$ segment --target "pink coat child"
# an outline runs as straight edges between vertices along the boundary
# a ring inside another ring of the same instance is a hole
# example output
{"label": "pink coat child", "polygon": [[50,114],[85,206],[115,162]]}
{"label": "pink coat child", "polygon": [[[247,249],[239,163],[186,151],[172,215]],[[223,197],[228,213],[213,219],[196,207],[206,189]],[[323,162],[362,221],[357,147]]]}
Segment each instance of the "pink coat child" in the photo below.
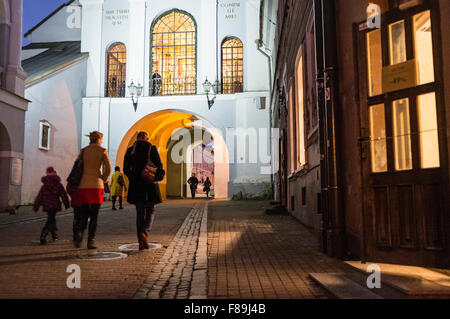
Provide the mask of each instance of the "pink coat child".
{"label": "pink coat child", "polygon": [[57,240],[59,237],[57,233],[56,220],[56,213],[62,210],[61,200],[62,200],[66,209],[70,207],[68,196],[63,186],[59,177],[53,167],[47,167],[46,174],[41,180],[43,184],[38,195],[35,200],[33,210],[37,212],[41,205],[48,216],[47,221],[42,231],[40,239],[41,244],[46,244],[46,238],[49,232],[51,232],[53,239]]}

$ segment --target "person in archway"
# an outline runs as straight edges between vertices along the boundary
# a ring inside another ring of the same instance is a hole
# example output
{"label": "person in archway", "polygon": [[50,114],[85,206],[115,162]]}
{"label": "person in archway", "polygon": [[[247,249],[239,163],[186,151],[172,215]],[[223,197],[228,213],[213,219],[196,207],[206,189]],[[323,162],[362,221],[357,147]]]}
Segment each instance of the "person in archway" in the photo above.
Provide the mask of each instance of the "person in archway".
{"label": "person in archway", "polygon": [[[147,132],[139,132],[137,136],[137,140],[132,147],[127,150],[124,161],[124,172],[129,180],[129,188],[127,200],[129,203],[135,205],[137,214],[136,219],[137,234],[139,245],[139,250],[149,249],[149,233],[152,227],[154,219],[154,211],[155,205],[162,203],[162,199],[158,182],[163,180],[165,173],[157,148],[149,142],[149,136]],[[143,177],[143,170],[149,168],[154,176],[153,181],[149,181]]]}
{"label": "person in archway", "polygon": [[192,198],[195,198],[196,196],[196,192],[199,182],[197,178],[195,173],[192,173],[192,175],[188,180],[187,182],[190,186],[191,194]]}
{"label": "person in archway", "polygon": [[80,184],[78,187],[74,196],[77,203],[81,204],[79,221],[77,226],[74,244],[79,249],[83,238],[83,233],[88,225],[88,238],[87,249],[97,249],[94,243],[97,227],[97,221],[99,212],[103,199],[104,189],[112,169],[109,158],[108,151],[101,146],[103,141],[103,134],[97,131],[89,133],[90,145],[83,149],[79,156],[83,161],[83,172]]}
{"label": "person in archway", "polygon": [[119,201],[119,209],[122,210],[123,208],[122,202],[124,187],[126,191],[126,189],[124,179],[122,174],[120,171],[120,167],[116,166],[118,167],[115,167],[115,173],[112,175],[111,180],[111,186],[112,206],[112,210],[118,210],[115,206],[116,202],[117,197]]}
{"label": "person in archway", "polygon": [[204,183],[204,190],[206,193],[208,199],[209,197],[209,192],[210,194],[212,184],[209,178],[210,177],[207,177],[205,182]]}

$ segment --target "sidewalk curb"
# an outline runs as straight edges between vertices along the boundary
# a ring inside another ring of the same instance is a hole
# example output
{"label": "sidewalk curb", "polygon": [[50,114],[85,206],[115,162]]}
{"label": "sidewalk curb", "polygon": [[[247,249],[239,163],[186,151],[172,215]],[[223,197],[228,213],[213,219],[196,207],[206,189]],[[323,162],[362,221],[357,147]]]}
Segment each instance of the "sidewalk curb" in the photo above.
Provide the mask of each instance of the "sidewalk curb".
{"label": "sidewalk curb", "polygon": [[207,299],[208,275],[207,273],[208,269],[207,242],[207,234],[208,236],[207,226],[208,202],[206,202],[203,210],[203,214],[201,223],[199,236],[197,249],[195,258],[195,262],[190,292],[190,299]]}

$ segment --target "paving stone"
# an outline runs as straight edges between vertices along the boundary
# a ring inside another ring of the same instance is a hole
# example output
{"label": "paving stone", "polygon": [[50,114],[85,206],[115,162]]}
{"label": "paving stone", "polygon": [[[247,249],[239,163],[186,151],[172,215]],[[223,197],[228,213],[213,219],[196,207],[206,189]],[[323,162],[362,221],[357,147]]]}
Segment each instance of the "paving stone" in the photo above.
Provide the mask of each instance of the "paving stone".
{"label": "paving stone", "polygon": [[307,280],[309,272],[337,272],[336,269],[342,269],[343,265],[341,261],[329,257],[321,253],[315,236],[291,216],[269,215],[264,214],[264,210],[270,207],[269,202],[251,201],[239,201],[234,202],[210,202],[208,210],[208,298],[220,299],[229,298],[292,298],[296,299],[307,298],[325,298],[329,296],[324,290],[315,283]]}
{"label": "paving stone", "polygon": [[[137,296],[144,298],[146,297],[167,299],[180,298],[188,298],[193,286],[196,295],[201,295],[206,298],[206,292],[208,281],[206,276],[207,264],[207,250],[204,244],[200,245],[201,242],[206,242],[207,234],[206,230],[207,222],[207,202],[201,203],[197,203],[185,219],[181,227],[180,227],[157,267],[159,273],[153,273],[148,279],[156,280],[156,284],[149,291],[147,295],[143,297],[141,290]],[[195,276],[193,275],[194,267],[196,260],[199,260],[198,264],[202,266],[205,272]]]}
{"label": "paving stone", "polygon": [[[75,249],[71,243],[73,213],[57,213],[57,224],[61,238],[57,243],[44,246],[38,245],[40,232],[45,222],[46,214],[39,212],[33,222],[27,214],[14,215],[14,220],[9,219],[7,226],[3,214],[0,214],[0,281],[0,298],[56,298],[73,299],[84,298],[88,299],[115,298],[127,299],[146,295],[159,275],[157,265],[167,249],[133,253],[121,260],[101,261],[79,259],[78,255],[86,251],[86,240],[81,249]],[[123,211],[111,211],[111,203],[103,204],[100,212],[96,243],[101,251],[117,252],[119,246],[137,242],[135,225],[136,213],[134,206],[126,205]],[[169,201],[157,206],[155,219],[151,233],[151,241],[161,244],[165,247],[169,246],[180,227],[196,202],[183,200],[184,201]],[[69,274],[66,270],[69,264],[78,264],[81,269],[81,289],[68,289],[65,284]]]}

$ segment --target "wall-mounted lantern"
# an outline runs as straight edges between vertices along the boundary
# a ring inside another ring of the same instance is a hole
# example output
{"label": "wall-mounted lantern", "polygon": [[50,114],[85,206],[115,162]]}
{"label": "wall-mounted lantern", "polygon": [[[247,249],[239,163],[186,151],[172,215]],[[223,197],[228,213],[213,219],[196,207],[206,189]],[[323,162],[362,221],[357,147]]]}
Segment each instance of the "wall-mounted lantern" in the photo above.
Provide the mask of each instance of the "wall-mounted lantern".
{"label": "wall-mounted lantern", "polygon": [[[143,91],[143,86],[138,83],[138,85],[134,85],[133,80],[129,86],[128,85],[129,93],[132,98],[133,106],[135,110],[135,112],[137,111],[138,101],[139,96],[141,96]],[[136,97],[136,102],[134,99],[135,95]]]}

